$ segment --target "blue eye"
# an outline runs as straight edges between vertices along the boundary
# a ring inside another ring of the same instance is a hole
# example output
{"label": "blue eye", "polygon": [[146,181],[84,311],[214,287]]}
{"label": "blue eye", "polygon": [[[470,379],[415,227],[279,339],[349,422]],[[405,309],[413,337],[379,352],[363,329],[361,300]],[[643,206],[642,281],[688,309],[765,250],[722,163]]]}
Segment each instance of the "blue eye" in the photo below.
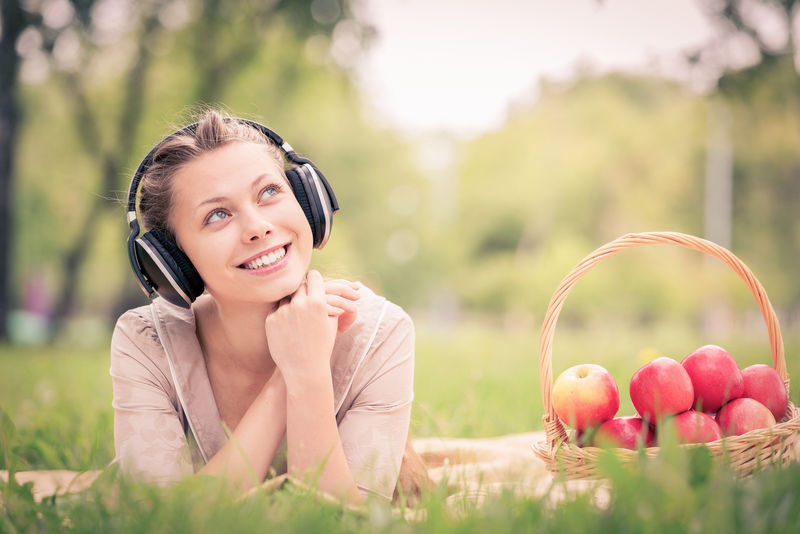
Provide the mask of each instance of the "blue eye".
{"label": "blue eye", "polygon": [[259,200],[261,201],[278,195],[282,191],[282,187],[278,184],[271,184],[262,189],[259,195]]}
{"label": "blue eye", "polygon": [[207,224],[218,221],[218,220],[222,220],[228,217],[230,215],[224,210],[220,209],[216,209],[209,214],[204,222]]}

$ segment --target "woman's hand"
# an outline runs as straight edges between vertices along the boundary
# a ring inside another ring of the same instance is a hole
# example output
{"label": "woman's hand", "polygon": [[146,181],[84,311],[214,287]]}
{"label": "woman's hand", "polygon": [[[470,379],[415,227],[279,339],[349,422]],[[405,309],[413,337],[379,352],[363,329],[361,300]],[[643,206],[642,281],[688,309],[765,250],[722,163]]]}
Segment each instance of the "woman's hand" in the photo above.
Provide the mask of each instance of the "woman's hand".
{"label": "woman's hand", "polygon": [[324,281],[327,304],[328,302],[329,315],[338,317],[338,325],[337,330],[340,334],[350,328],[357,318],[357,308],[354,302],[360,298],[358,283],[340,279],[328,280]]}
{"label": "woman's hand", "polygon": [[325,376],[330,380],[330,358],[338,329],[339,317],[345,313],[343,306],[348,299],[340,295],[347,292],[339,287],[330,295],[326,293],[325,283],[318,271],[309,271],[305,281],[294,294],[281,300],[276,310],[267,317],[265,324],[267,340],[271,356],[282,373],[288,387],[299,379],[318,380]]}

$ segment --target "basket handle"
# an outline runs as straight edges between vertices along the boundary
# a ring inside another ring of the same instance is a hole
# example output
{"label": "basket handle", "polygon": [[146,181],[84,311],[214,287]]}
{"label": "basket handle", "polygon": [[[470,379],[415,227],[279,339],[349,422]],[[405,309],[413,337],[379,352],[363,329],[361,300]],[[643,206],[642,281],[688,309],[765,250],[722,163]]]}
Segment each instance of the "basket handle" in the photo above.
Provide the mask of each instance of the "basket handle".
{"label": "basket handle", "polygon": [[680,246],[700,251],[718,259],[731,267],[738,276],[743,279],[755,298],[767,326],[773,363],[773,366],[785,383],[788,391],[789,379],[786,369],[783,342],[777,317],[763,287],[749,268],[730,251],[710,241],[689,235],[675,232],[648,232],[626,234],[600,247],[588,255],[567,274],[556,289],[549,303],[540,335],[540,352],[539,363],[541,391],[545,412],[543,419],[547,440],[554,446],[556,441],[566,440],[566,431],[555,413],[552,402],[552,348],[555,326],[564,302],[574,285],[596,264],[622,250],[652,244],[668,244]]}

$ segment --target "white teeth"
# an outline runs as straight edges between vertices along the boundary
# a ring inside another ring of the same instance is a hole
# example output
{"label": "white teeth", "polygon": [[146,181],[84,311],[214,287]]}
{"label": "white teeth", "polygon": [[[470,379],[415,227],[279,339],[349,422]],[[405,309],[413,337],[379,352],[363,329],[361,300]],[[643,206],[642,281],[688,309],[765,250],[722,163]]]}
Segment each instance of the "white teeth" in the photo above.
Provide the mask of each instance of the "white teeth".
{"label": "white teeth", "polygon": [[265,254],[245,264],[243,268],[252,270],[271,265],[284,257],[286,252],[285,246],[267,254]]}

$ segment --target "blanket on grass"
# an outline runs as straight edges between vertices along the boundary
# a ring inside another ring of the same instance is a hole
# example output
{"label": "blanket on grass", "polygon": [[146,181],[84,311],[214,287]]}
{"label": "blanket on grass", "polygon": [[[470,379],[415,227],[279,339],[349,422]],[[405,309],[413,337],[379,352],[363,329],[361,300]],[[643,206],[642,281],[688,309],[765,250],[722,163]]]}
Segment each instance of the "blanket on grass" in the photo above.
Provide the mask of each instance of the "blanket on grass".
{"label": "blanket on grass", "polygon": [[[607,497],[601,483],[594,481],[570,481],[557,486],[553,486],[553,478],[543,462],[535,456],[531,448],[532,444],[544,439],[544,432],[531,432],[488,438],[475,439],[431,437],[412,439],[412,445],[424,462],[431,480],[435,485],[446,484],[448,495],[448,501],[481,503],[488,495],[509,492],[522,496],[541,497],[546,495],[549,500],[559,501],[574,492],[593,491],[598,504],[603,504]],[[33,497],[38,501],[51,496],[78,492],[88,489],[102,471],[37,470],[16,472],[15,478],[19,484],[33,483]],[[278,489],[288,482],[302,487],[302,483],[283,476],[265,482],[263,488]],[[8,482],[8,471],[0,471],[0,477],[3,481]]]}

